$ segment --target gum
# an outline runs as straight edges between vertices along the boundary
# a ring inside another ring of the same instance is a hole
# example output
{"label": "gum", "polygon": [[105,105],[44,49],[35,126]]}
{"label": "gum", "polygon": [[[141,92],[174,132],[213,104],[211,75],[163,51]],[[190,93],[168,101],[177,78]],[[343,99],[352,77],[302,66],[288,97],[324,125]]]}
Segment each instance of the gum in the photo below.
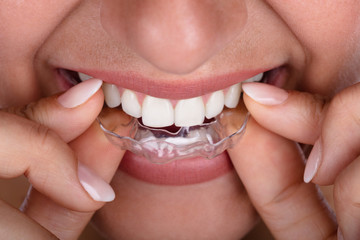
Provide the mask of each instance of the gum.
{"label": "gum", "polygon": [[212,159],[234,145],[239,142],[245,131],[250,114],[238,109],[226,109],[212,121],[198,126],[186,127],[181,127],[175,132],[171,132],[165,129],[157,129],[148,127],[143,125],[135,118],[125,117],[123,113],[111,117],[109,122],[109,112],[103,113],[97,118],[101,128],[110,142],[123,150],[128,150],[136,154],[144,157],[153,163],[162,164],[176,160],[201,156],[208,159]]}

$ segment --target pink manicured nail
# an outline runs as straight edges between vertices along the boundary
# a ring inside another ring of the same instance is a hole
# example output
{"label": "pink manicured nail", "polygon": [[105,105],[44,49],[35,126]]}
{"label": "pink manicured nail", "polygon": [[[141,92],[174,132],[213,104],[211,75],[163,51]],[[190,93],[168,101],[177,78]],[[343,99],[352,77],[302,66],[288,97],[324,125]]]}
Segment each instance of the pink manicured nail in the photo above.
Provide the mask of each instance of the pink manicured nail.
{"label": "pink manicured nail", "polygon": [[78,166],[78,177],[80,182],[83,187],[88,193],[95,201],[108,202],[113,201],[115,197],[115,194],[111,186],[101,178],[97,175],[90,169],[81,163],[79,161]]}
{"label": "pink manicured nail", "polygon": [[308,158],[305,169],[304,176],[304,182],[307,183],[311,182],[318,170],[321,162],[322,155],[321,153],[322,149],[322,145],[320,140],[318,140],[314,145],[312,150]]}
{"label": "pink manicured nail", "polygon": [[89,79],[74,86],[58,97],[58,101],[63,107],[68,108],[74,108],[84,103],[100,89],[102,85],[102,80],[96,79]]}
{"label": "pink manicured nail", "polygon": [[277,105],[283,103],[288,97],[288,92],[284,90],[268,84],[260,83],[243,83],[242,86],[243,91],[251,98],[255,101],[261,104],[266,105]]}

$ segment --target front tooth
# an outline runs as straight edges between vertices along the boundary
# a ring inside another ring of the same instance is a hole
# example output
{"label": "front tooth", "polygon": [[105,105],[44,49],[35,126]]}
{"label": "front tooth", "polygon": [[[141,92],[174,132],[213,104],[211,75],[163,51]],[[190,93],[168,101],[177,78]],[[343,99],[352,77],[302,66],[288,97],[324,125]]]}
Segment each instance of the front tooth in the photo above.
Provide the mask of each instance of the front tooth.
{"label": "front tooth", "polygon": [[150,96],[146,96],[143,102],[142,109],[142,119],[143,123],[147,126],[154,127],[164,127],[173,125],[174,121],[174,110],[170,101],[170,100],[152,97]]}
{"label": "front tooth", "polygon": [[177,104],[175,108],[175,125],[180,127],[183,126],[192,126],[202,124],[204,120],[205,114],[205,107],[201,97],[196,97],[190,99],[180,100]]}
{"label": "front tooth", "polygon": [[222,112],[224,105],[224,94],[222,90],[220,90],[211,94],[211,95],[206,104],[206,112],[205,116],[209,119],[216,116]]}
{"label": "front tooth", "polygon": [[118,107],[121,103],[121,99],[119,91],[116,85],[113,84],[103,83],[103,86],[102,86],[105,98],[105,101],[108,107],[113,108]]}
{"label": "front tooth", "polygon": [[123,111],[132,116],[136,118],[142,117],[141,116],[141,111],[142,113],[141,107],[139,103],[136,95],[133,91],[126,89],[125,89],[123,93],[121,98],[122,106]]}
{"label": "front tooth", "polygon": [[230,87],[225,96],[225,106],[229,108],[235,108],[237,105],[239,101],[241,93],[241,84],[239,83]]}
{"label": "front tooth", "polygon": [[243,82],[255,82],[260,81],[263,77],[263,73],[261,73],[248,79]]}
{"label": "front tooth", "polygon": [[260,81],[263,77],[263,73],[261,73],[253,77],[254,81]]}
{"label": "front tooth", "polygon": [[93,77],[80,72],[78,72],[79,77],[81,81],[85,81],[89,79],[93,78]]}

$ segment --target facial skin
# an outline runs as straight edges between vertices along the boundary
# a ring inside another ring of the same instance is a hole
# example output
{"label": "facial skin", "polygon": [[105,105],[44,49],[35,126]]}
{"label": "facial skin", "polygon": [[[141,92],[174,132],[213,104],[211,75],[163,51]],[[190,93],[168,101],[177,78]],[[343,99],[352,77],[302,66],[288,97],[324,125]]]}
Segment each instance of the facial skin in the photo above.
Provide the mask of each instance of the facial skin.
{"label": "facial skin", "polygon": [[[134,73],[173,88],[185,87],[188,82],[241,71],[267,69],[285,66],[288,75],[281,87],[289,89],[298,89],[327,96],[331,96],[348,85],[356,82],[359,54],[359,4],[356,0],[323,2],[313,1],[250,0],[245,1],[174,1],[93,0],[85,1],[72,0],[66,1],[22,1],[4,0],[0,6],[0,83],[0,107],[22,105],[67,89],[55,82],[56,67],[74,70],[90,69]],[[257,221],[257,216],[235,171],[208,182],[193,185],[177,186],[154,185],[137,180],[119,170],[112,181],[117,197],[113,203],[108,204],[95,215],[94,221],[102,233],[114,239],[141,239],[147,237],[151,239],[175,237],[175,239],[208,239],[213,236],[225,239],[236,239],[245,235]]]}

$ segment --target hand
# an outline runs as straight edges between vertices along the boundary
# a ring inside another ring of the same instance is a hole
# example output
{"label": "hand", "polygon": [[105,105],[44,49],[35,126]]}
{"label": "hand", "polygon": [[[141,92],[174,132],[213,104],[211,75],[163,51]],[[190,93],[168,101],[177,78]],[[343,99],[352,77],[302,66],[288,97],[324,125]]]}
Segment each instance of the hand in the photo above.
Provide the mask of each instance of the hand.
{"label": "hand", "polygon": [[[253,118],[240,144],[229,151],[230,156],[240,177],[248,191],[249,195],[260,214],[269,228],[277,239],[302,238],[306,232],[306,239],[325,239],[336,238],[337,233],[339,238],[356,239],[360,236],[360,216],[358,183],[360,179],[360,128],[359,124],[360,114],[359,107],[360,85],[356,84],[342,91],[329,101],[308,93],[304,93],[293,91],[288,92],[269,85],[257,83],[244,84],[244,101]],[[333,214],[327,208],[314,185],[305,183],[310,181],[322,185],[334,184],[334,197],[336,217],[336,222]],[[304,175],[304,158],[299,146],[294,142],[315,145],[308,159]]]}
{"label": "hand", "polygon": [[[24,174],[29,180],[33,189],[27,199],[22,213],[0,201],[1,216],[7,216],[0,218],[0,239],[49,239],[55,236],[61,239],[76,239],[80,234],[90,219],[94,211],[103,206],[104,202],[111,201],[114,197],[114,192],[108,184],[112,177],[122,157],[123,152],[112,146],[94,121],[102,108],[103,102],[103,92],[99,91],[102,81],[93,79],[82,83],[72,88],[62,95],[45,98],[21,108],[11,108],[0,111],[0,167],[0,178],[12,178]],[[105,153],[104,161],[98,156]]]}

